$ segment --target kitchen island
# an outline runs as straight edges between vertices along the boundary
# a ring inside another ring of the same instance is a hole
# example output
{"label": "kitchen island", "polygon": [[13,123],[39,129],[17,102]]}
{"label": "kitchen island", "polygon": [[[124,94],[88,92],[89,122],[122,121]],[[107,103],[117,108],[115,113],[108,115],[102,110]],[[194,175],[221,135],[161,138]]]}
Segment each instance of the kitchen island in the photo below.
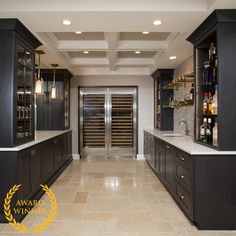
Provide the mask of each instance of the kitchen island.
{"label": "kitchen island", "polygon": [[[64,130],[62,131],[37,131],[35,135],[35,140],[16,147],[8,148],[0,148],[0,177],[1,181],[0,196],[0,222],[6,222],[5,216],[3,210],[3,203],[7,192],[16,184],[21,184],[21,188],[14,196],[11,203],[11,208],[13,208],[17,200],[35,200],[40,198],[43,194],[40,184],[47,184],[49,187],[72,160],[71,147],[71,130]],[[20,221],[25,216],[19,215],[14,216],[16,220]]]}
{"label": "kitchen island", "polygon": [[236,152],[232,151],[218,151],[214,149],[203,146],[194,142],[191,136],[180,135],[172,132],[160,131],[156,129],[148,129],[144,131],[144,149],[145,159],[171,195],[186,215],[199,229],[210,230],[236,230],[236,191],[234,184],[236,177]]}

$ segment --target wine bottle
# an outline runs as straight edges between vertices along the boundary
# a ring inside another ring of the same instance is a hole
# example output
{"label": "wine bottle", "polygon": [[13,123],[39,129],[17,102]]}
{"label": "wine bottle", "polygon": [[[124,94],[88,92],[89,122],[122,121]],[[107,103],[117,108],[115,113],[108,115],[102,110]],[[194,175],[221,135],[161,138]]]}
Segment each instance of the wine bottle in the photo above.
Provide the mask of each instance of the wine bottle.
{"label": "wine bottle", "polygon": [[192,83],[190,91],[190,99],[193,103],[194,99],[194,83]]}
{"label": "wine bottle", "polygon": [[209,93],[208,104],[208,114],[211,114],[209,115],[213,114],[213,101],[211,93]]}
{"label": "wine bottle", "polygon": [[210,45],[209,52],[209,62],[210,66],[215,67],[216,67],[216,48],[214,44],[215,43],[211,43]]}
{"label": "wine bottle", "polygon": [[204,116],[206,114],[208,114],[208,93],[205,93],[205,96],[203,102],[203,112]]}
{"label": "wine bottle", "polygon": [[213,138],[212,142],[213,146],[218,146],[218,124],[216,120],[214,127],[212,131],[212,140]]}
{"label": "wine bottle", "polygon": [[205,142],[203,143],[207,143],[206,129],[207,127],[207,118],[204,118],[203,121],[203,123],[200,127],[200,141]]}
{"label": "wine bottle", "polygon": [[217,115],[218,113],[218,87],[216,84],[215,89],[215,93],[213,97],[213,114]]}
{"label": "wine bottle", "polygon": [[212,144],[212,122],[211,118],[208,118],[207,122],[206,135],[207,143]]}

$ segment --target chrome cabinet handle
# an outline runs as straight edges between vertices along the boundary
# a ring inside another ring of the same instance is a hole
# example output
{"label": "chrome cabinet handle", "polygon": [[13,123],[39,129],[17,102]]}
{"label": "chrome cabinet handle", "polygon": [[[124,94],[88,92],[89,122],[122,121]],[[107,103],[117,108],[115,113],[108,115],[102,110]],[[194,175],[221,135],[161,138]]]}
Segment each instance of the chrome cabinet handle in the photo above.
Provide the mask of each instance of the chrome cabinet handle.
{"label": "chrome cabinet handle", "polygon": [[185,161],[185,158],[181,156],[180,155],[180,159],[183,161]]}
{"label": "chrome cabinet handle", "polygon": [[186,197],[183,195],[182,194],[181,199],[184,199]]}
{"label": "chrome cabinet handle", "polygon": [[54,143],[57,144],[57,140],[54,140]]}
{"label": "chrome cabinet handle", "polygon": [[168,145],[166,145],[166,148],[169,149],[171,147]]}
{"label": "chrome cabinet handle", "polygon": [[184,179],[185,176],[183,175],[181,175],[181,179]]}

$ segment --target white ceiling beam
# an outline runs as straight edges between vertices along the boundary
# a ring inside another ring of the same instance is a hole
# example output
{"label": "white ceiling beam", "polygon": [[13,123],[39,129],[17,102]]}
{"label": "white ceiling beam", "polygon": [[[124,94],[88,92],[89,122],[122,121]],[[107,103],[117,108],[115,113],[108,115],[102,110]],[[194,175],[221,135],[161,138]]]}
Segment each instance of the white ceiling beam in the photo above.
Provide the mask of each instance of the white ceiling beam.
{"label": "white ceiling beam", "polygon": [[134,40],[122,40],[124,41],[120,41],[119,48],[118,46],[117,50],[122,51],[138,50],[153,51],[162,50],[166,50],[168,49],[168,45],[166,41],[152,41]]}
{"label": "white ceiling beam", "polygon": [[124,59],[119,59],[116,64],[118,66],[128,66],[126,65],[138,66],[142,65],[143,66],[147,66],[154,65],[154,60],[149,58],[122,58]]}
{"label": "white ceiling beam", "polygon": [[[60,67],[61,66],[62,66],[66,68],[73,74],[74,74],[74,70],[68,62],[69,62],[68,58],[66,55],[62,55],[57,49],[57,39],[53,33],[38,33],[40,40],[46,48],[50,54],[51,58],[52,56],[56,58],[56,61],[54,58],[53,61],[50,61],[50,65],[52,63],[58,63]],[[46,52],[45,52],[46,54],[48,53]]]}
{"label": "white ceiling beam", "polygon": [[[110,71],[110,69],[107,65],[107,67],[84,67],[76,68],[76,74],[79,76],[89,76],[94,75],[92,76],[97,76],[102,75],[100,76],[109,75],[118,75],[131,76],[133,75],[138,76],[149,75],[149,71],[147,67],[121,67],[123,68],[116,67],[118,68],[114,71]],[[119,80],[114,80],[113,82],[114,86],[115,84],[119,85]],[[129,84],[128,80],[127,82],[127,86]]]}
{"label": "white ceiling beam", "polygon": [[119,32],[106,32],[105,35],[105,40],[107,41],[109,50],[108,49],[107,56],[109,62],[109,66],[111,71],[115,71],[116,67],[117,56],[117,52],[116,49],[118,45],[120,34]]}
{"label": "white ceiling beam", "polygon": [[76,51],[91,50],[104,51],[108,50],[108,44],[106,41],[100,40],[59,40],[57,43],[57,49],[60,51]]}
{"label": "white ceiling beam", "polygon": [[99,65],[104,65],[108,66],[109,65],[109,61],[105,58],[73,58],[70,60],[70,64],[74,66],[83,66],[87,65],[90,66],[88,65],[92,66],[97,65],[101,66]]}

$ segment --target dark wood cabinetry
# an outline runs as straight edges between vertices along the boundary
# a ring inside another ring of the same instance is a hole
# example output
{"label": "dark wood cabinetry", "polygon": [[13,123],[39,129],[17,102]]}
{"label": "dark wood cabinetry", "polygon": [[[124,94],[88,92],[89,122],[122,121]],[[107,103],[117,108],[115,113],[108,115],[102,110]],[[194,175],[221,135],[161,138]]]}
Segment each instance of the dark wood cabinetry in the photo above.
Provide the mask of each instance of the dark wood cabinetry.
{"label": "dark wood cabinetry", "polygon": [[[206,230],[236,230],[236,225],[235,219],[236,217],[236,207],[235,203],[236,195],[236,191],[234,187],[234,182],[236,178],[236,173],[235,169],[236,163],[236,155],[224,155],[219,152],[217,155],[210,154],[202,155],[191,155],[182,150],[145,131],[144,134],[144,142],[148,144],[148,140],[151,140],[150,136],[153,136],[155,141],[153,145],[155,156],[154,169],[151,164],[150,159],[146,159],[148,163],[163,184],[179,206],[189,218],[199,229]],[[149,157],[151,149],[146,150],[145,157]]]}
{"label": "dark wood cabinetry", "polygon": [[72,78],[72,74],[68,70],[64,69],[56,69],[56,85],[58,90],[56,99],[48,99],[47,96],[49,92],[53,82],[53,70],[46,69],[41,70],[41,75],[44,80],[44,95],[37,95],[37,130],[64,130],[70,128],[70,79]]}
{"label": "dark wood cabinetry", "polygon": [[[16,184],[21,184],[20,190],[12,200],[11,207],[14,207],[17,199],[23,200],[28,199],[36,200],[40,198],[43,193],[40,188],[40,184],[44,184],[51,185],[51,184],[72,159],[71,152],[71,131],[69,131],[60,135],[18,152],[14,151],[0,152],[0,177],[2,181],[0,192],[0,222],[6,222],[5,216],[3,210],[3,203],[7,192]],[[22,220],[22,215],[17,215],[14,217],[18,220]]]}
{"label": "dark wood cabinetry", "polygon": [[165,86],[172,82],[174,70],[172,69],[159,69],[153,73],[152,76],[154,79],[154,124],[155,128],[162,130],[173,130],[173,109],[168,107],[170,100],[173,96],[173,89],[164,89]]}
{"label": "dark wood cabinetry", "polygon": [[166,179],[166,185],[170,192],[172,192],[174,187],[174,165],[175,149],[169,145],[167,143],[165,146],[165,155],[166,169],[165,167],[166,176],[165,181]]}
{"label": "dark wood cabinetry", "polygon": [[[215,10],[190,36],[187,40],[191,42],[194,46],[195,81],[195,140],[200,143],[219,150],[230,151],[236,150],[236,143],[235,138],[236,128],[235,124],[236,116],[236,95],[235,90],[236,84],[235,75],[236,71],[235,67],[236,55],[234,52],[236,48],[235,44],[236,38],[236,9],[230,10]],[[212,106],[206,99],[213,97],[213,101]],[[206,124],[210,128],[205,128]]]}
{"label": "dark wood cabinetry", "polygon": [[22,144],[34,139],[34,107],[33,103],[34,85],[34,49],[41,45],[41,44],[25,27],[18,19],[0,19],[0,43],[1,47],[0,54],[0,69],[1,73],[0,86],[0,114],[1,118],[0,127],[0,147],[11,147]]}

